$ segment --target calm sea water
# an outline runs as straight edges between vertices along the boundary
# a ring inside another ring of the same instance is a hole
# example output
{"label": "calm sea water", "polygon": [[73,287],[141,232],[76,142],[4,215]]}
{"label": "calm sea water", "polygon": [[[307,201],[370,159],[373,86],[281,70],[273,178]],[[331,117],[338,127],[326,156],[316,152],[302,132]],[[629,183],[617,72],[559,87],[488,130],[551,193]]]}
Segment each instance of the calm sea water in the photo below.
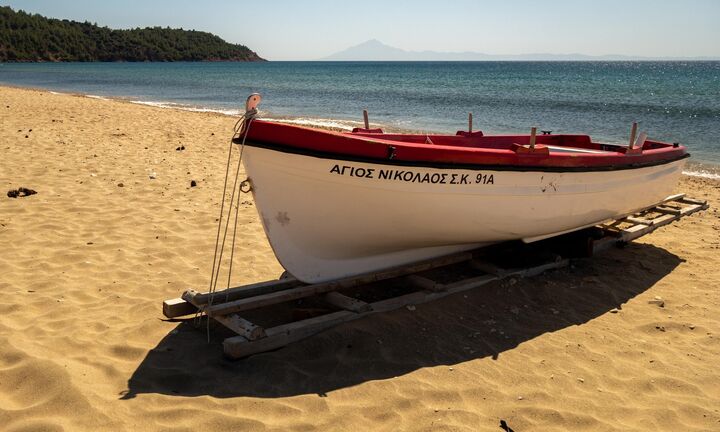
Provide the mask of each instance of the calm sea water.
{"label": "calm sea water", "polygon": [[127,99],[140,102],[194,109],[209,109],[233,113],[240,110],[248,93],[259,92],[265,97],[261,107],[264,117],[294,119],[303,122],[351,126],[362,118],[362,109],[369,109],[372,122],[393,129],[452,133],[467,126],[467,112],[474,112],[475,128],[490,133],[528,132],[531,125],[556,132],[590,134],[595,140],[626,142],[632,120],[639,121],[641,129],[653,138],[688,145],[695,161],[720,165],[720,142],[714,134],[720,130],[720,62],[284,62],[263,63],[130,63],[0,64],[0,83]]}

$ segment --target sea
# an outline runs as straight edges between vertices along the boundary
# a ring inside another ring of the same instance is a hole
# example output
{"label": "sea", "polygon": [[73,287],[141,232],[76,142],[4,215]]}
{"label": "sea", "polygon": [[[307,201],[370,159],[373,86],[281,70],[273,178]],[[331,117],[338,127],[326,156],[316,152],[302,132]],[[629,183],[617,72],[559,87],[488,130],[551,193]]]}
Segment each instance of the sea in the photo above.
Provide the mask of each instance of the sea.
{"label": "sea", "polygon": [[104,98],[114,98],[171,109],[217,112],[232,116],[240,115],[248,94],[258,92],[264,97],[259,110],[263,118],[300,124],[326,126],[347,130],[362,124],[362,110],[368,109],[371,124],[388,130],[451,134],[467,128],[468,112],[473,114],[474,128],[488,134],[529,133],[531,127],[558,133],[589,134],[596,142],[627,143],[632,122],[637,121],[640,129],[654,139],[685,144],[693,157],[687,174],[720,179],[720,140],[713,134],[720,131],[720,61],[567,62],[512,62],[273,62],[251,63],[224,62],[125,63],[0,63],[0,84],[38,88]]}

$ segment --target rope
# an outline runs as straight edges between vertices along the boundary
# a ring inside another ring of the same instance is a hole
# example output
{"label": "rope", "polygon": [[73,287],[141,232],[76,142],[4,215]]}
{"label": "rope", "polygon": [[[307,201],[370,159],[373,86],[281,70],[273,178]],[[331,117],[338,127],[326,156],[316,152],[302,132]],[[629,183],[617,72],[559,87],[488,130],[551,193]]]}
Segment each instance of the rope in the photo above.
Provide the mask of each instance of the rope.
{"label": "rope", "polygon": [[[233,136],[230,140],[221,204],[218,225],[209,289],[210,296],[207,308],[212,306],[218,282],[233,207],[235,204],[235,214],[229,267],[228,272],[227,288],[229,289],[232,271],[232,265],[237,229],[240,193],[248,193],[252,190],[249,178],[238,184],[239,175],[246,138],[252,122],[257,114],[257,110],[253,109],[246,112],[235,124]],[[234,179],[224,231],[222,230],[226,197],[234,140],[242,135],[237,166]],[[210,338],[209,319],[207,325],[207,331],[208,343]],[[201,312],[197,312],[196,319],[200,318]],[[222,241],[220,237],[220,231],[223,231]],[[238,203],[234,203],[237,194]]]}

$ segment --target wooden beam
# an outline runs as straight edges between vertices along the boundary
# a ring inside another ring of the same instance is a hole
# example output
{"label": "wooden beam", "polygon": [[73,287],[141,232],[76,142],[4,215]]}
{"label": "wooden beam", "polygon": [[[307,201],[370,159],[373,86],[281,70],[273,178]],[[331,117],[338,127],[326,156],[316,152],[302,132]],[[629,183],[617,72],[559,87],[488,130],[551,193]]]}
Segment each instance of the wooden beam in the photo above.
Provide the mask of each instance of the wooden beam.
{"label": "wooden beam", "polygon": [[470,266],[475,269],[482,272],[498,276],[503,276],[506,272],[506,270],[499,267],[487,261],[482,260],[478,259],[474,259],[470,261]]}
{"label": "wooden beam", "polygon": [[266,337],[253,341],[241,336],[229,338],[223,342],[224,352],[230,358],[241,358],[254,354],[276,349],[311,336],[324,330],[342,323],[349,322],[371,314],[393,310],[412,304],[419,304],[434,300],[455,293],[474,288],[498,279],[497,277],[487,275],[483,276],[462,282],[471,282],[469,283],[455,284],[453,290],[434,292],[420,291],[376,302],[370,304],[371,309],[365,312],[357,313],[346,311],[341,311],[266,329]]}
{"label": "wooden beam", "polygon": [[633,148],[638,149],[642,149],[646,141],[648,136],[646,132],[642,132],[638,137],[635,143]]}
{"label": "wooden beam", "polygon": [[189,290],[184,293],[182,298],[191,303],[199,307],[208,304],[213,297],[213,303],[229,301],[280,291],[302,285],[303,283],[292,277],[284,279],[266,281],[228,289],[214,292],[214,294],[206,293],[199,293],[193,290]]}
{"label": "wooden beam", "polygon": [[632,223],[637,224],[651,225],[655,222],[652,220],[630,216],[629,216],[624,219],[625,220]]}
{"label": "wooden beam", "polygon": [[676,200],[682,203],[693,204],[703,205],[707,205],[707,201],[705,200],[699,200],[688,198],[685,197],[683,193],[682,196]]}
{"label": "wooden beam", "polygon": [[444,285],[437,282],[428,278],[414,274],[410,274],[412,275],[405,276],[404,280],[414,286],[420,289],[430,291],[442,291],[445,289]]}
{"label": "wooden beam", "polygon": [[452,294],[476,288],[496,280],[502,279],[503,278],[493,275],[483,275],[479,276],[466,279],[450,284],[446,285],[448,293]]}
{"label": "wooden beam", "polygon": [[633,122],[631,128],[629,143],[629,148],[632,149],[635,143],[637,131],[638,124],[637,122]]}
{"label": "wooden beam", "polygon": [[536,139],[536,135],[537,129],[536,127],[532,127],[531,129],[529,145],[530,149],[535,149]]}
{"label": "wooden beam", "polygon": [[649,233],[660,227],[668,224],[679,218],[677,215],[669,214],[665,214],[665,215],[655,218],[652,225],[637,224],[637,225],[621,230],[621,240],[627,242],[631,241],[639,237]]}
{"label": "wooden beam", "polygon": [[333,291],[354,287],[419,272],[468,260],[472,258],[472,253],[466,252],[424,261],[415,264],[396,267],[386,270],[358,276],[351,277],[330,282],[308,285],[276,292],[214,305],[202,309],[211,316],[216,315],[222,315],[289,301]]}
{"label": "wooden beam", "polygon": [[266,330],[267,337],[251,341],[242,336],[238,336],[226,339],[223,343],[224,352],[226,356],[233,358],[241,358],[254,354],[280,348],[293,342],[306,338],[326,329],[362,316],[353,312],[347,311],[340,311],[325,315],[270,328]]}
{"label": "wooden beam", "polygon": [[322,297],[323,301],[333,306],[343,309],[358,313],[366,312],[372,309],[371,306],[367,303],[358,299],[347,296],[337,292],[329,292]]}
{"label": "wooden beam", "polygon": [[682,209],[678,209],[669,207],[661,206],[659,206],[655,208],[654,207],[653,211],[666,214],[681,215],[682,213]]}
{"label": "wooden beam", "polygon": [[679,193],[681,194],[677,194],[669,196],[663,200],[659,203],[653,206],[650,207],[652,207],[656,206],[656,205],[672,201],[676,201],[681,200],[679,201],[685,200],[689,200],[689,198],[685,198],[686,194],[684,193]]}
{"label": "wooden beam", "polygon": [[253,323],[242,318],[236,314],[230,314],[232,315],[218,316],[214,316],[213,318],[239,335],[251,341],[261,338],[266,337],[266,333],[264,328],[256,325]]}
{"label": "wooden beam", "polygon": [[176,298],[163,301],[163,313],[165,317],[170,318],[174,318],[193,314],[197,313],[198,309],[197,307],[181,298]]}
{"label": "wooden beam", "polygon": [[368,110],[366,109],[364,110],[363,110],[364,128],[367,129],[369,129],[369,119]]}
{"label": "wooden beam", "polygon": [[534,276],[542,273],[548,270],[561,268],[569,266],[570,259],[561,259],[555,261],[528,268],[509,270],[505,277],[515,276],[521,278]]}
{"label": "wooden beam", "polygon": [[473,115],[474,114],[470,113],[468,115],[468,132],[471,133],[472,133],[473,129]]}

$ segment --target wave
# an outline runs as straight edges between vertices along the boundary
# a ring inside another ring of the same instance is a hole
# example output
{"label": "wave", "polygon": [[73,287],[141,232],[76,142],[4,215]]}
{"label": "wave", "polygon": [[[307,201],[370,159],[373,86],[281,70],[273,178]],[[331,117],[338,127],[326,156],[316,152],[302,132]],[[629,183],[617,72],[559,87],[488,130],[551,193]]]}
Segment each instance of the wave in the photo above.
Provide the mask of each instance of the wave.
{"label": "wave", "polygon": [[363,126],[363,123],[355,121],[334,119],[300,117],[296,118],[289,118],[275,117],[269,116],[271,117],[263,117],[263,119],[276,122],[283,123],[324,128],[337,129],[346,131],[350,131],[354,128]]}
{"label": "wave", "polygon": [[218,109],[194,106],[170,102],[152,101],[133,100],[129,100],[130,103],[168,109],[176,109],[185,111],[198,112],[218,113],[229,116],[237,116],[241,114],[242,110],[232,109]]}
{"label": "wave", "polygon": [[720,180],[720,174],[706,170],[685,170],[682,174],[695,177],[699,177],[707,179],[716,180]]}
{"label": "wave", "polygon": [[690,161],[686,166],[683,172],[684,175],[703,178],[708,179],[716,180],[720,180],[720,165],[710,163],[702,162],[698,162]]}

